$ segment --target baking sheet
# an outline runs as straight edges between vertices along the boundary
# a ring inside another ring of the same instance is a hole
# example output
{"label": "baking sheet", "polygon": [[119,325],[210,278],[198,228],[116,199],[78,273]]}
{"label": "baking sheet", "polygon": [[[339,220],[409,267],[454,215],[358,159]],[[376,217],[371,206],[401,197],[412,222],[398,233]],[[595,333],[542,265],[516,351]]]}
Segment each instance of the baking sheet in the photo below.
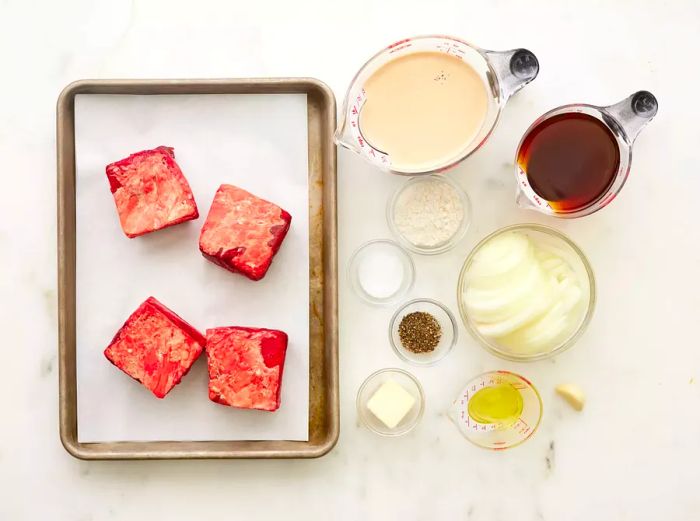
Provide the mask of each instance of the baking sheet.
{"label": "baking sheet", "polygon": [[[77,345],[76,349],[78,428],[79,442],[172,440],[307,440],[309,392],[309,300],[307,110],[305,94],[169,95],[165,96],[77,95],[75,104],[77,263]],[[275,413],[238,410],[209,402],[207,392],[206,360],[203,354],[183,381],[162,401],[110,364],[101,353],[128,315],[150,294],[157,298],[199,329],[236,324],[284,329],[290,336],[282,388],[282,407]],[[287,209],[293,216],[292,226],[266,277],[257,283],[228,272],[202,258],[197,246],[198,234],[218,184],[225,182],[238,185]],[[135,239],[127,239],[121,230],[104,170],[106,164],[136,151],[160,145],[174,146],[177,161],[191,185],[201,214],[199,219]]]}

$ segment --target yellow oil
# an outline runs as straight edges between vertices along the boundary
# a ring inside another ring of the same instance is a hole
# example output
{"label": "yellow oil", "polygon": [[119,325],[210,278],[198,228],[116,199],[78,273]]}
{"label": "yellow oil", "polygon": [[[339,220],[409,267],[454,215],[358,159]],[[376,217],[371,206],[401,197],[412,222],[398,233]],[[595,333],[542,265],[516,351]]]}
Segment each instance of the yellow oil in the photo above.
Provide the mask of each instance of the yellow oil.
{"label": "yellow oil", "polygon": [[486,387],[476,392],[468,402],[468,413],[471,418],[480,423],[485,424],[499,424],[503,427],[507,427],[515,423],[521,415],[523,408],[523,401],[521,393],[510,383],[502,383],[494,386]]}

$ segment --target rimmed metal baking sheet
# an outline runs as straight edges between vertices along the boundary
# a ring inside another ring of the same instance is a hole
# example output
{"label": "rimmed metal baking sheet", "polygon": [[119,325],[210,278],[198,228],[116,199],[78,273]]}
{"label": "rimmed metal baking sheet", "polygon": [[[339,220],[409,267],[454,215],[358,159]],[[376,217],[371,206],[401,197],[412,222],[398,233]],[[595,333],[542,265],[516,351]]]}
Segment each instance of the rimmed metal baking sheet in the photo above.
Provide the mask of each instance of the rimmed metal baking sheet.
{"label": "rimmed metal baking sheet", "polygon": [[[336,149],[332,137],[336,124],[335,98],[331,90],[320,81],[310,78],[268,78],[258,79],[161,80],[83,80],[72,83],[61,93],[57,105],[58,255],[59,386],[60,438],[68,453],[80,459],[174,459],[237,458],[318,458],[332,449],[339,437],[336,190]],[[277,94],[282,93],[303,93],[307,94],[309,202],[309,248],[310,262],[309,313],[310,319],[309,342],[309,441],[170,441],[83,443],[78,441],[76,360],[76,205],[74,101],[77,94],[161,95],[224,94]]]}

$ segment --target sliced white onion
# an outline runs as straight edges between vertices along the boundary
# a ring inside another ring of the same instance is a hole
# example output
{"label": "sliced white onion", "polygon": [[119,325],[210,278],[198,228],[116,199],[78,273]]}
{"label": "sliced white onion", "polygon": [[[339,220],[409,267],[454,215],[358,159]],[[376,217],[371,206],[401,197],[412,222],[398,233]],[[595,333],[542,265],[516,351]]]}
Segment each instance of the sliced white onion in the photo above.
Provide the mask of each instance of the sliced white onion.
{"label": "sliced white onion", "polygon": [[578,325],[583,311],[583,294],[581,282],[565,257],[556,250],[539,247],[526,235],[517,231],[497,236],[481,246],[468,270],[463,300],[469,315],[476,328],[483,336],[496,339],[500,344],[516,353],[525,354],[547,352],[568,338]]}

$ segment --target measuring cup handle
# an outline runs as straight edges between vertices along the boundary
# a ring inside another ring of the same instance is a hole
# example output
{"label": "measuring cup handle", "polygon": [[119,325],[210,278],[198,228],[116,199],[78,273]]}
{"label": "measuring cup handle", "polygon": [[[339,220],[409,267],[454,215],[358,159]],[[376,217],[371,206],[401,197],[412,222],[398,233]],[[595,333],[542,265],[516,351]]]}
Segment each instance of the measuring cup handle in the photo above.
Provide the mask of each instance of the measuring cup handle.
{"label": "measuring cup handle", "polygon": [[609,115],[617,122],[624,132],[629,142],[632,143],[640,132],[646,125],[656,114],[658,110],[658,103],[656,97],[651,93],[647,91],[638,91],[620,102],[611,106],[603,107],[603,112]]}
{"label": "measuring cup handle", "polygon": [[498,80],[502,102],[504,102],[536,77],[539,72],[539,62],[533,52],[523,48],[506,51],[486,51],[486,56],[489,63],[495,72]]}

